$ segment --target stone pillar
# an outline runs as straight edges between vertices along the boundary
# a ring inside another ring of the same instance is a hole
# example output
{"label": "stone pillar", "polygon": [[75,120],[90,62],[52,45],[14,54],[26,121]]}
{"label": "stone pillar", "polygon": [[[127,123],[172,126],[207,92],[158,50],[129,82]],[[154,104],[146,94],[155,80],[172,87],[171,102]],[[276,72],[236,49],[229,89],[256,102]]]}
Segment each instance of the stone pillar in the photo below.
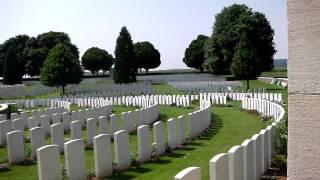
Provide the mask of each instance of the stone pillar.
{"label": "stone pillar", "polygon": [[289,93],[288,138],[288,178],[293,179],[310,179],[320,177],[320,153],[319,149],[320,143],[320,113],[319,109],[320,95],[320,17],[320,1],[314,0],[288,0],[288,45],[289,51],[288,63]]}

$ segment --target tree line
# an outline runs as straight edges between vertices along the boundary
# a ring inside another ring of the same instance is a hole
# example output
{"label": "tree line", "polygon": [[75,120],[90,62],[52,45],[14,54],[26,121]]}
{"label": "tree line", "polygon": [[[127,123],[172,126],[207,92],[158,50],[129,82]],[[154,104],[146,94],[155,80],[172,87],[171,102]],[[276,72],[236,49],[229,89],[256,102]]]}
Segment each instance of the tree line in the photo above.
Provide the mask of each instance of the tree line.
{"label": "tree line", "polygon": [[87,49],[81,58],[81,65],[79,59],[79,52],[76,45],[72,44],[68,34],[61,32],[49,32],[41,34],[36,37],[30,37],[26,35],[20,35],[10,38],[0,45],[0,74],[2,74],[4,84],[16,84],[21,83],[23,75],[40,76],[40,79],[44,85],[62,87],[64,93],[64,87],[68,84],[75,84],[80,83],[84,69],[89,70],[93,74],[97,74],[100,70],[108,72],[114,63],[114,81],[117,83],[127,83],[134,82],[138,69],[145,69],[147,73],[149,69],[157,68],[161,63],[159,51],[148,41],[132,43],[131,36],[126,27],[123,27],[116,42],[115,58],[105,50],[97,47]]}
{"label": "tree line", "polygon": [[188,48],[186,48],[183,62],[189,67],[197,69],[201,71],[206,70],[215,74],[230,74],[239,79],[253,79],[260,75],[261,72],[273,69],[273,56],[276,52],[273,41],[274,31],[264,14],[259,12],[255,12],[250,8],[245,5],[235,4],[224,8],[221,12],[216,15],[212,33],[210,37],[204,35],[200,35],[194,40],[190,44]]}

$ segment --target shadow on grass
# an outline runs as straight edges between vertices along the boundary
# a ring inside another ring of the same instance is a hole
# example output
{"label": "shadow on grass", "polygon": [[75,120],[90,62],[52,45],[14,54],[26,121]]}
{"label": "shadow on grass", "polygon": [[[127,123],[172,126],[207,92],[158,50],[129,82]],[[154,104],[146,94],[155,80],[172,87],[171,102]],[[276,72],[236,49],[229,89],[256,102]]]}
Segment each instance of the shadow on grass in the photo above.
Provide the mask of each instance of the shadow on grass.
{"label": "shadow on grass", "polygon": [[[143,167],[144,165],[151,164],[164,165],[172,162],[170,161],[172,160],[167,160],[163,159],[164,157],[175,158],[181,158],[185,156],[188,152],[196,150],[197,146],[200,147],[205,145],[201,142],[198,141],[201,140],[209,140],[219,133],[223,126],[223,122],[220,116],[217,115],[213,113],[211,113],[212,121],[213,122],[209,128],[208,128],[207,132],[200,137],[189,143],[182,148],[169,153],[167,153],[162,156],[158,159],[149,161],[143,165],[139,166],[135,166],[131,168],[131,169],[120,174],[111,176],[110,178],[113,179],[132,179],[138,176],[138,174],[145,173],[151,171],[152,171],[152,169]],[[160,115],[164,116],[161,118],[165,118],[165,116],[167,115],[161,114]],[[133,173],[135,174],[130,174]]]}

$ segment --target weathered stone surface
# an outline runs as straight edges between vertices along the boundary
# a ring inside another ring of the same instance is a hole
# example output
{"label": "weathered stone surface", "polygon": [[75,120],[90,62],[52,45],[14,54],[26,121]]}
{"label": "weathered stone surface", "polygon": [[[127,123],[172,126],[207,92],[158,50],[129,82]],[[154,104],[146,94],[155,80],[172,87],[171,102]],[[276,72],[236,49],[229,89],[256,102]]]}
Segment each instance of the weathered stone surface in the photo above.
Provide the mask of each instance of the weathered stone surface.
{"label": "weathered stone surface", "polygon": [[319,109],[320,95],[320,55],[319,51],[320,45],[320,21],[319,17],[320,13],[320,1],[314,1],[288,0],[288,32],[289,40],[288,44],[289,52],[288,62],[289,94],[288,137],[288,179],[317,179],[320,175],[320,153],[319,149],[320,143],[320,135],[319,130],[320,126],[319,119],[320,113]]}

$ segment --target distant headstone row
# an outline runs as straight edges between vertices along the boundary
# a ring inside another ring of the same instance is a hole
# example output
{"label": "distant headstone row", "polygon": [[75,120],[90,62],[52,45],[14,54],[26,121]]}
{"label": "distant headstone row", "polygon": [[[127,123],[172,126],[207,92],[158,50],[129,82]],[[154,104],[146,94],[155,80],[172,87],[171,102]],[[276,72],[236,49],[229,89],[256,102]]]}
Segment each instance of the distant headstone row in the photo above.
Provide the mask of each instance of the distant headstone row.
{"label": "distant headstone row", "polygon": [[123,84],[108,84],[106,89],[106,84],[100,83],[94,83],[89,85],[84,83],[78,84],[80,85],[68,86],[66,90],[70,97],[71,96],[78,97],[82,96],[103,97],[111,97],[136,95],[147,94],[151,94],[153,93],[153,89],[151,85],[151,83],[145,82],[135,82],[137,83]]}
{"label": "distant headstone row", "polygon": [[[282,106],[274,102],[251,98],[242,98],[242,108],[246,110],[255,110],[264,115],[273,117],[275,121],[265,129],[261,130],[258,134],[253,135],[250,139],[245,140],[241,145],[237,145],[233,147],[226,153],[222,153],[215,156],[210,160],[210,180],[254,180],[259,179],[270,166],[273,153],[273,138],[277,124],[283,119],[285,112]],[[200,168],[196,167],[189,167],[178,173],[174,178],[176,180],[200,180],[201,178]]]}
{"label": "distant headstone row", "polygon": [[238,87],[241,85],[239,81],[195,81],[197,82],[187,80],[186,81],[170,82],[168,84],[181,91],[188,92],[196,93],[203,92],[221,92],[222,90],[226,90],[229,88],[233,88]]}
{"label": "distant headstone row", "polygon": [[21,98],[38,96],[40,95],[49,93],[54,91],[57,90],[56,88],[52,87],[40,86],[42,87],[36,88],[29,88],[24,85],[15,85],[11,86],[4,85],[0,86],[0,98]]}
{"label": "distant headstone row", "polygon": [[207,73],[203,73],[199,74],[171,74],[153,75],[147,75],[145,76],[141,75],[137,76],[137,80],[142,81],[144,81],[154,83],[164,83],[171,82],[188,81],[192,81],[196,82],[199,81],[224,81],[226,80],[225,77],[217,76]]}

